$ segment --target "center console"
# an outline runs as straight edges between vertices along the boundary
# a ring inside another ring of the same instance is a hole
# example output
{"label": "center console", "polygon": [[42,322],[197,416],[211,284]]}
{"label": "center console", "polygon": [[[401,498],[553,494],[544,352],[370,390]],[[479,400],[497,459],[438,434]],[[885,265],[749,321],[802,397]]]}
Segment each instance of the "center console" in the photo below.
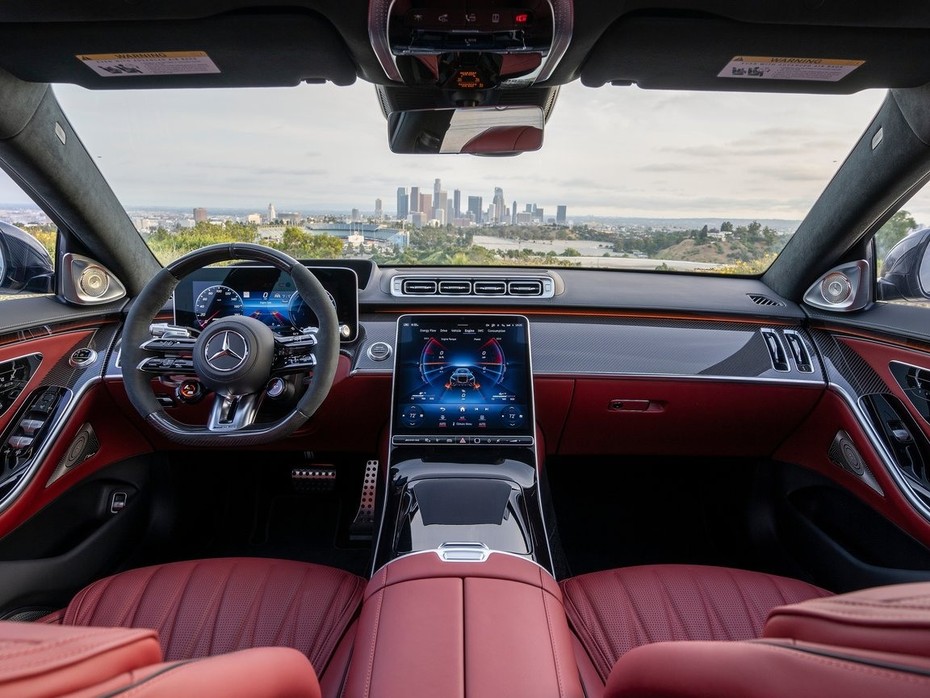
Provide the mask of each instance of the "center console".
{"label": "center console", "polygon": [[540,507],[530,348],[529,323],[525,317],[513,315],[405,315],[398,319],[392,405],[389,469],[380,534],[376,542],[374,570],[398,556],[453,545],[458,556],[481,556],[491,549],[528,558],[551,571],[551,561]]}
{"label": "center console", "polygon": [[376,537],[373,575],[367,587],[342,694],[347,698],[462,696],[552,696],[578,698],[584,696],[559,586],[552,574],[552,563],[540,504],[529,324],[525,317],[512,315],[406,315],[398,319],[393,388],[389,464],[379,532]]}

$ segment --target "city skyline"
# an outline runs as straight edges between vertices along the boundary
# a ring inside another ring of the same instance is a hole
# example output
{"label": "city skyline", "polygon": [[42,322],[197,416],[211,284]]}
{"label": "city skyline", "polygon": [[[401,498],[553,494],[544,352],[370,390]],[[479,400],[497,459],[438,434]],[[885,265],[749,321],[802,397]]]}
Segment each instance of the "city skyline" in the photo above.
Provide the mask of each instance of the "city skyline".
{"label": "city skyline", "polygon": [[[454,184],[465,195],[480,195],[490,202],[494,186],[502,186],[510,200],[533,201],[548,209],[566,203],[573,215],[647,217],[802,218],[876,111],[884,93],[872,90],[849,96],[832,96],[656,92],[631,87],[590,89],[575,83],[564,86],[547,126],[543,149],[511,158],[392,154],[387,147],[386,124],[370,84],[343,88],[321,85],[255,90],[91,91],[67,85],[54,88],[76,131],[126,208],[163,206],[261,209],[273,200],[280,209],[343,212],[357,206],[368,210],[376,197],[391,203],[399,183],[416,183],[431,193],[434,177]],[[0,187],[0,201],[11,200],[8,189]]]}

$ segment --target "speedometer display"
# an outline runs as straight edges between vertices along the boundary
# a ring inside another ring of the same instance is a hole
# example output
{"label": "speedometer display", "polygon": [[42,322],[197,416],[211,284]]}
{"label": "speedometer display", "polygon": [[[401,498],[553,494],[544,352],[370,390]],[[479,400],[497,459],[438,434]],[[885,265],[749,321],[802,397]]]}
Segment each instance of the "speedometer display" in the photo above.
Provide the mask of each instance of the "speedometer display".
{"label": "speedometer display", "polygon": [[243,314],[243,302],[241,297],[235,290],[224,285],[211,285],[200,292],[195,301],[194,308],[196,320],[202,329],[213,320],[222,317]]}

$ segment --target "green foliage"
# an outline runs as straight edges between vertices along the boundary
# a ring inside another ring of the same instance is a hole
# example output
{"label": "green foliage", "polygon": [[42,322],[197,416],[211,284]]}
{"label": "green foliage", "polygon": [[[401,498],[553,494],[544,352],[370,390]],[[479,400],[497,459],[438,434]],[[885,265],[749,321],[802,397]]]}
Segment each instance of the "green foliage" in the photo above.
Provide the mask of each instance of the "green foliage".
{"label": "green foliage", "polygon": [[298,259],[329,259],[342,257],[343,242],[340,238],[325,234],[314,234],[297,227],[290,226],[285,229],[281,242],[265,242],[270,246],[285,252]]}
{"label": "green foliage", "polygon": [[193,250],[212,244],[235,242],[258,242],[257,226],[250,224],[237,223],[230,221],[219,224],[206,221],[197,223],[193,227],[173,232],[160,228],[149,235],[147,241],[150,248],[160,262],[166,264]]}
{"label": "green foliage", "polygon": [[16,224],[20,228],[34,237],[47,250],[52,260],[54,260],[55,256],[57,240],[57,230],[55,226],[44,226]]}

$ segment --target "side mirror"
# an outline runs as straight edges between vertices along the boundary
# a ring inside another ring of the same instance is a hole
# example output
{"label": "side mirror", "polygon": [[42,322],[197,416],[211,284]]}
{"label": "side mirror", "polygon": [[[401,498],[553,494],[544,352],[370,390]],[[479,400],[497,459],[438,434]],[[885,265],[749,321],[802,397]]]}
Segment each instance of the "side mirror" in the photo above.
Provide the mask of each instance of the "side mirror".
{"label": "side mirror", "polygon": [[881,275],[877,283],[877,295],[879,300],[921,300],[930,299],[930,255],[927,250],[930,246],[930,228],[922,228],[908,235],[897,243],[888,253],[883,262]]}
{"label": "side mirror", "polygon": [[388,117],[388,131],[389,145],[392,152],[404,154],[449,154],[468,153],[478,155],[513,155],[542,148],[545,119],[541,107],[468,107],[464,108],[399,111],[390,113]]}
{"label": "side mirror", "polygon": [[50,256],[46,250],[35,238],[24,231],[8,223],[0,222],[0,293],[50,293],[54,291],[54,265]]}

